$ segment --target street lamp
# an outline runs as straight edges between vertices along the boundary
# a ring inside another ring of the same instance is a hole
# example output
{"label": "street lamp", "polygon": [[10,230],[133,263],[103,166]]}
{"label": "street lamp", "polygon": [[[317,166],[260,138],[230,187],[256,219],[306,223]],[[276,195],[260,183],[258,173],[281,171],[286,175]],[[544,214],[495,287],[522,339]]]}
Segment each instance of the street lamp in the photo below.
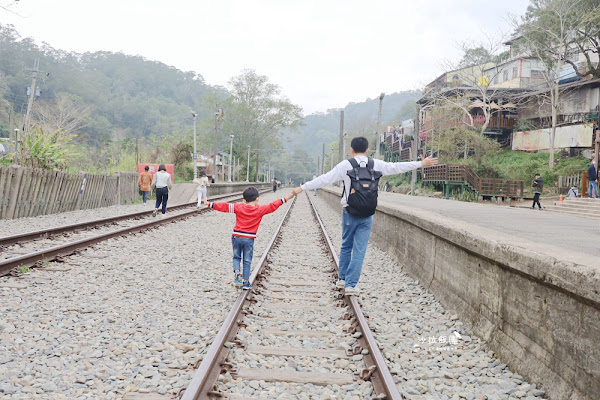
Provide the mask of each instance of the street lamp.
{"label": "street lamp", "polygon": [[250,156],[250,150],[251,146],[249,144],[248,147],[248,156],[247,169],[247,173],[246,182],[249,182],[249,172]]}
{"label": "street lamp", "polygon": [[379,107],[377,124],[376,143],[376,147],[375,158],[379,159],[380,155],[380,147],[381,143],[380,138],[381,124],[382,110],[382,104],[385,93],[382,92],[379,97]]}
{"label": "street lamp", "polygon": [[233,143],[234,135],[230,135],[230,145],[229,164],[229,178],[228,182],[232,182],[231,178],[232,174],[232,147]]}
{"label": "street lamp", "polygon": [[195,181],[197,178],[197,148],[196,127],[196,120],[197,114],[193,111],[191,112],[193,119],[193,157],[194,171],[193,176]]}

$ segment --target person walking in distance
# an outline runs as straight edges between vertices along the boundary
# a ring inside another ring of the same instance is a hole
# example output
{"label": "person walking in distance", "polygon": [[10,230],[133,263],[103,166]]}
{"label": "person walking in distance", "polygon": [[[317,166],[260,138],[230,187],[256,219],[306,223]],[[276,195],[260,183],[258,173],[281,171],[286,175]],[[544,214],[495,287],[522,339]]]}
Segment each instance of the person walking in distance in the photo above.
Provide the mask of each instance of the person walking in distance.
{"label": "person walking in distance", "polygon": [[[314,196],[317,196],[318,194],[318,188],[315,188],[314,191]],[[313,178],[311,179],[315,180],[317,177],[317,175],[313,175]]]}
{"label": "person walking in distance", "polygon": [[207,200],[207,187],[210,186],[210,183],[207,176],[206,177],[206,173],[202,170],[200,173],[200,177],[199,177],[194,180],[194,183],[198,184],[198,196],[197,207],[200,207],[203,201],[203,200]]}
{"label": "person walking in distance", "polygon": [[[243,203],[234,203],[219,202],[219,203],[204,201],[207,206],[218,211],[228,213],[234,213],[236,216],[236,220],[232,235],[234,282],[236,286],[241,286],[245,290],[251,289],[252,287],[249,281],[253,252],[254,240],[256,237],[257,231],[264,215],[274,212],[293,197],[295,192],[291,192],[287,197],[276,200],[267,205],[259,205],[259,193],[257,189],[253,187],[249,187],[243,191]],[[240,274],[240,263],[243,267],[243,274]]]}
{"label": "person walking in distance", "polygon": [[272,182],[272,186],[273,192],[276,192],[278,184],[278,182],[276,178],[274,178]]}
{"label": "person walking in distance", "polygon": [[596,200],[600,197],[598,193],[598,174],[596,168],[596,161],[592,160],[588,169],[589,192],[589,198],[593,198],[592,192],[594,192]]}
{"label": "person walking in distance", "polygon": [[539,211],[543,209],[539,201],[541,195],[543,191],[543,188],[544,182],[539,173],[535,175],[535,178],[532,184],[532,186],[534,195],[533,204],[531,208],[531,209],[535,209],[535,205],[537,204],[539,208]]}
{"label": "person walking in distance", "polygon": [[342,243],[340,252],[338,280],[336,286],[344,289],[345,295],[356,295],[360,293],[356,286],[359,280],[370,234],[373,222],[373,217],[377,203],[377,193],[380,177],[407,172],[418,168],[433,166],[439,164],[437,158],[427,157],[423,161],[390,163],[368,157],[368,140],[364,137],[357,137],[351,140],[351,152],[352,158],[343,161],[338,164],[330,171],[294,189],[294,194],[298,195],[304,190],[312,190],[331,185],[336,182],[342,180],[344,185],[341,201],[342,207]]}
{"label": "person walking in distance", "polygon": [[155,208],[152,214],[155,218],[157,214],[159,208],[162,204],[161,215],[162,218],[166,212],[168,196],[169,189],[172,187],[171,179],[171,175],[166,172],[166,167],[164,164],[160,164],[157,172],[154,176],[151,185],[152,189],[156,188],[156,201]]}
{"label": "person walking in distance", "polygon": [[142,192],[143,200],[143,206],[146,206],[146,204],[148,196],[150,190],[153,177],[152,176],[149,172],[149,166],[145,166],[144,171],[145,172],[140,173],[138,184],[139,187]]}

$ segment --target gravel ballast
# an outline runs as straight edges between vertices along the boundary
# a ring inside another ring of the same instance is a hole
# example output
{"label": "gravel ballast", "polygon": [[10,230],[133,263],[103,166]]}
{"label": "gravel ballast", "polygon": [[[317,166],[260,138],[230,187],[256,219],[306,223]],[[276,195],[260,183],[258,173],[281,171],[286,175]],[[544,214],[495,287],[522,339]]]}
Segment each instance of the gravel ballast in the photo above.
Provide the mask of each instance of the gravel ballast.
{"label": "gravel ballast", "polygon": [[[545,392],[525,381],[521,376],[510,371],[478,337],[454,315],[449,314],[425,288],[402,272],[402,268],[386,253],[369,243],[358,287],[361,291],[361,302],[364,312],[370,316],[370,326],[376,329],[375,336],[382,348],[391,371],[398,374],[397,386],[404,398],[416,400],[434,399],[457,400],[461,399],[514,400],[521,399],[532,400],[545,398]],[[335,210],[322,200],[309,194],[314,202],[338,253],[341,245],[341,209]]]}
{"label": "gravel ballast", "polygon": [[[49,268],[64,271],[49,271],[39,268],[20,278],[0,277],[0,283],[16,283],[27,286],[23,288],[0,287],[0,377],[0,397],[10,399],[120,399],[129,391],[169,394],[186,386],[195,371],[186,368],[198,360],[210,344],[240,290],[233,286],[231,236],[235,215],[212,212],[169,224],[126,239],[111,239],[68,259],[63,263],[50,263]],[[283,215],[286,204],[274,213],[264,217],[255,244],[254,264],[258,261]],[[38,229],[52,217],[48,225],[60,225],[65,215],[52,215],[28,220],[28,230]],[[111,210],[103,209],[83,212],[88,219],[106,216]],[[261,204],[275,200],[287,192],[261,195]],[[67,223],[78,222],[71,212]],[[141,205],[125,207],[140,209]]]}

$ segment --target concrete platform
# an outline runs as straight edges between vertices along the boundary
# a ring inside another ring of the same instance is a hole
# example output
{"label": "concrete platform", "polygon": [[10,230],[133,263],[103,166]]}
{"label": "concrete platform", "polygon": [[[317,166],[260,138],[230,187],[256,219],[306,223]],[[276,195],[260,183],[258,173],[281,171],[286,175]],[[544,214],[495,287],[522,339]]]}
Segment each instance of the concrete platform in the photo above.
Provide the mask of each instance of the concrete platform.
{"label": "concrete platform", "polygon": [[548,244],[567,250],[600,257],[600,220],[574,215],[569,215],[529,209],[484,203],[471,203],[458,201],[380,192],[379,197],[379,204],[390,206],[399,205],[417,208],[441,215],[461,220],[479,226],[524,238],[530,241]]}

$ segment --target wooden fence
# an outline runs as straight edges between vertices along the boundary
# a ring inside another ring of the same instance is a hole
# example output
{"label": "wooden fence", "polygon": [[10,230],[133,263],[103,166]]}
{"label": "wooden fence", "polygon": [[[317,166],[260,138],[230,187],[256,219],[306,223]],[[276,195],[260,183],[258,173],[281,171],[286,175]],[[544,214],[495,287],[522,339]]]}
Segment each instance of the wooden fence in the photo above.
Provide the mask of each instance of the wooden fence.
{"label": "wooden fence", "polygon": [[446,187],[446,195],[448,196],[449,185],[454,184],[464,185],[480,196],[523,197],[524,185],[524,181],[520,180],[513,180],[479,177],[469,165],[450,165],[444,164],[431,167],[422,168],[422,178],[424,182],[438,182],[443,183]]}
{"label": "wooden fence", "polygon": [[138,173],[123,172],[112,174],[89,174],[85,173],[73,174],[55,170],[32,169],[19,166],[2,167],[0,169],[0,219],[11,219],[36,216],[76,210],[102,207],[133,202],[139,197],[137,184],[138,178]]}

